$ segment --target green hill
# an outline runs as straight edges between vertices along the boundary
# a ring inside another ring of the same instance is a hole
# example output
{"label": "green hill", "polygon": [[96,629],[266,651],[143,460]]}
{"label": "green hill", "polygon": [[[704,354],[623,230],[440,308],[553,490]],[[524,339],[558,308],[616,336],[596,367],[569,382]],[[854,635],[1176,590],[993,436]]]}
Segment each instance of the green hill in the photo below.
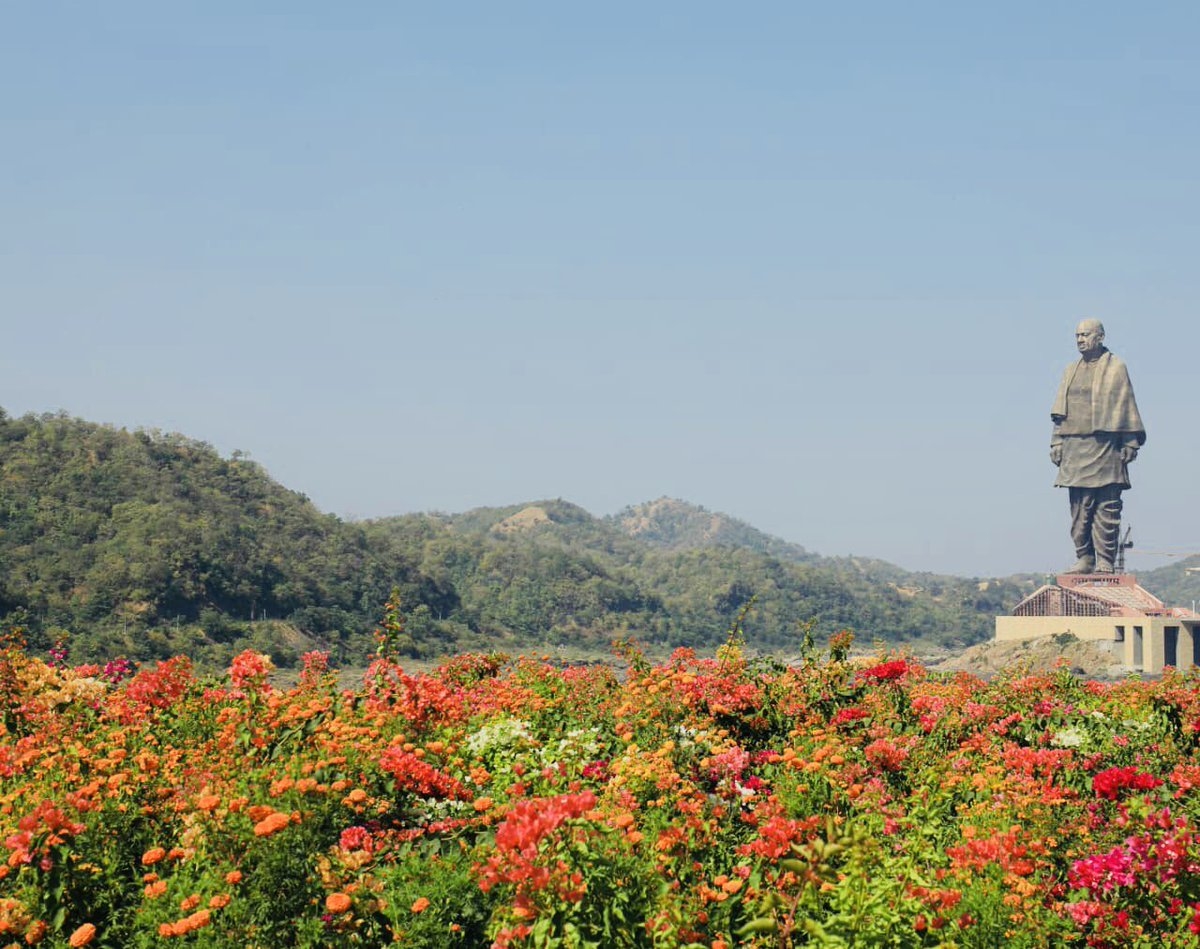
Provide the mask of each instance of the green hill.
{"label": "green hill", "polygon": [[1171,606],[1190,607],[1194,601],[1200,601],[1200,555],[1195,555],[1179,561],[1138,575],[1139,582],[1147,589]]}
{"label": "green hill", "polygon": [[816,561],[820,558],[801,547],[765,533],[744,522],[724,514],[711,512],[703,507],[663,496],[654,501],[628,507],[607,520],[628,536],[654,546],[672,550],[684,550],[708,547],[738,547],[769,555],[783,560],[800,563]]}
{"label": "green hill", "polygon": [[341,663],[364,660],[372,649],[371,633],[392,587],[399,587],[408,626],[400,648],[416,658],[464,650],[559,647],[575,655],[604,654],[613,638],[632,636],[655,648],[717,645],[742,606],[756,599],[744,629],[751,646],[785,653],[796,649],[798,623],[814,619],[819,636],[850,626],[864,639],[958,646],[989,637],[994,613],[1008,610],[1032,584],[1022,578],[980,580],[911,573],[878,560],[821,557],[720,514],[665,497],[601,519],[561,499],[453,514],[414,514],[352,524],[321,512],[303,495],[282,486],[240,453],[225,459],[210,446],[175,434],[117,429],[59,415],[9,417],[0,410],[0,625],[21,626],[39,649],[69,631],[75,659],[100,659],[121,654],[142,660],[182,652],[218,664],[246,646],[271,651],[278,662],[289,663],[306,648],[330,648]]}
{"label": "green hill", "polygon": [[273,647],[281,659],[293,658],[278,644],[280,619],[313,634],[314,641],[360,654],[366,647],[370,620],[396,583],[414,600],[438,602],[448,598],[393,550],[373,544],[363,529],[319,512],[303,495],[284,489],[245,457],[222,458],[210,446],[176,435],[126,431],[59,416],[10,418],[0,412],[0,623],[25,626],[37,646],[69,629],[79,658],[98,658],[121,653],[139,658],[199,650],[217,660],[248,644]]}
{"label": "green hill", "polygon": [[545,643],[600,649],[615,635],[635,635],[656,647],[720,643],[742,606],[756,599],[745,629],[749,641],[759,648],[785,652],[796,650],[798,622],[815,619],[820,635],[849,626],[868,639],[959,647],[991,636],[994,614],[1006,611],[1034,586],[1033,579],[983,580],[910,573],[880,561],[851,558],[822,558],[730,518],[684,502],[663,498],[602,519],[560,499],[437,517],[383,519],[367,526],[372,536],[385,536],[415,562],[423,574],[441,579],[459,593],[463,613],[471,627],[492,636],[513,632]]}

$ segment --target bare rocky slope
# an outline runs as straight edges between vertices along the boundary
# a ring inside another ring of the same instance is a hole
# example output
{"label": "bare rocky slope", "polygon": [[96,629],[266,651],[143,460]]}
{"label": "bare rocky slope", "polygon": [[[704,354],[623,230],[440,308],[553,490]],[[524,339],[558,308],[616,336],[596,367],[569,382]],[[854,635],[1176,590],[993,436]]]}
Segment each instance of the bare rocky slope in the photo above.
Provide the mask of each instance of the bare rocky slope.
{"label": "bare rocky slope", "polygon": [[1042,673],[1065,667],[1077,676],[1087,679],[1112,680],[1126,677],[1130,673],[1112,653],[1093,643],[1082,641],[1070,634],[1032,640],[1012,642],[984,642],[950,655],[932,655],[925,660],[926,667],[932,672],[965,672],[984,678],[990,678],[1001,673],[1012,674],[1021,672]]}

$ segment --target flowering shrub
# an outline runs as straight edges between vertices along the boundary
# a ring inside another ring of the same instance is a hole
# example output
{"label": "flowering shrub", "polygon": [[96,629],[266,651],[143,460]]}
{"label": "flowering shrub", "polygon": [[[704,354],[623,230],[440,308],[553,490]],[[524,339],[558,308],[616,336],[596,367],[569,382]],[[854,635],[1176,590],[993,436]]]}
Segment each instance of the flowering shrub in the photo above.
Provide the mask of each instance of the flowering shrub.
{"label": "flowering shrub", "polygon": [[1134,767],[1128,766],[1108,769],[1095,775],[1092,780],[1093,789],[1098,797],[1116,801],[1123,791],[1148,791],[1160,786],[1164,783],[1150,774],[1140,772]]}
{"label": "flowering shrub", "polygon": [[1195,677],[1169,674],[1160,682],[1085,683],[1067,675],[933,676],[904,656],[851,663],[848,634],[795,668],[747,657],[734,639],[710,659],[683,648],[656,666],[626,643],[624,677],[605,666],[560,668],[542,660],[460,656],[423,675],[399,666],[403,630],[397,619],[359,689],[341,690],[326,654],[310,653],[294,688],[275,688],[266,656],[243,652],[224,677],[201,679],[183,657],[137,671],[125,660],[74,669],[62,649],[45,663],[10,641],[0,650],[0,945],[50,946],[569,947],[1017,946],[1200,946],[1200,694]]}

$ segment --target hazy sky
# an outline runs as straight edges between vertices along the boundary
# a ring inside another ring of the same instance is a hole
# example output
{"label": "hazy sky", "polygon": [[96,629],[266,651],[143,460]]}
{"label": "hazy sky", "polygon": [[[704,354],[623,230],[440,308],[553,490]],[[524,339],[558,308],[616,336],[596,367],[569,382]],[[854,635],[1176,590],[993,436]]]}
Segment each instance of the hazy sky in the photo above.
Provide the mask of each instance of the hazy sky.
{"label": "hazy sky", "polygon": [[1200,552],[1197,306],[1200,302],[1200,5],[1193,2],[825,3],[113,3],[7,4],[0,21],[0,404],[11,414],[57,410],[112,425],[180,431],[227,452],[240,448],[323,509],[353,518],[564,497],[600,514],[666,494],[726,512],[820,553],[876,555],[910,568],[977,575],[1061,569],[1073,560],[1066,499],[1047,457],[1050,405],[1081,315],[1104,319],[1111,348],[1127,360],[1149,436],[1125,501],[1140,570],[1171,561],[1149,551]]}

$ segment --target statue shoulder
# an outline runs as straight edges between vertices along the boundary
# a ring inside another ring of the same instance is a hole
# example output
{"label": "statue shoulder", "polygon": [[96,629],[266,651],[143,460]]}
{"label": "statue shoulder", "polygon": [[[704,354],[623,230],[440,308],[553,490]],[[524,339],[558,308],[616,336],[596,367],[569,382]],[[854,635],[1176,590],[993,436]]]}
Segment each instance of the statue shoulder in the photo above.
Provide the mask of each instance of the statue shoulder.
{"label": "statue shoulder", "polygon": [[1105,353],[1103,358],[1108,362],[1107,371],[1109,375],[1116,375],[1123,376],[1128,379],[1129,375],[1126,363],[1119,357],[1110,351]]}

